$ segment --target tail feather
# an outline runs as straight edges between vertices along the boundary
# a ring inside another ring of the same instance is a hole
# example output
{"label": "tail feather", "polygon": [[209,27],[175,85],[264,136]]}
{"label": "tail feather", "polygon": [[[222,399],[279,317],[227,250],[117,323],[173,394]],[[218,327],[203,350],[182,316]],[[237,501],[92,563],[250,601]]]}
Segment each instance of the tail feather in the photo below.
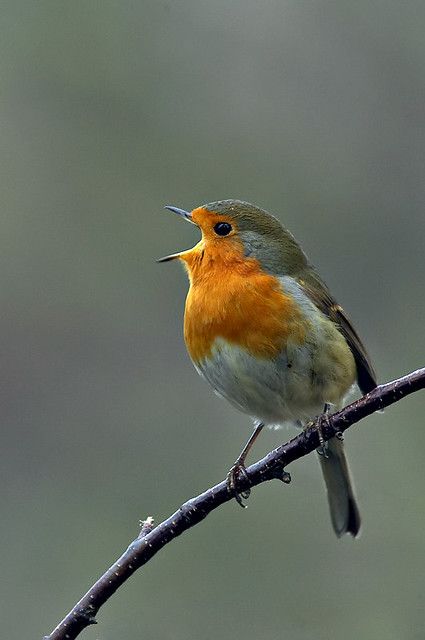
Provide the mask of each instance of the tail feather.
{"label": "tail feather", "polygon": [[332,524],[335,532],[338,537],[349,534],[355,537],[359,534],[361,523],[359,512],[347,460],[344,449],[343,442],[337,438],[333,438],[327,442],[326,455],[320,454],[319,458],[326,486]]}

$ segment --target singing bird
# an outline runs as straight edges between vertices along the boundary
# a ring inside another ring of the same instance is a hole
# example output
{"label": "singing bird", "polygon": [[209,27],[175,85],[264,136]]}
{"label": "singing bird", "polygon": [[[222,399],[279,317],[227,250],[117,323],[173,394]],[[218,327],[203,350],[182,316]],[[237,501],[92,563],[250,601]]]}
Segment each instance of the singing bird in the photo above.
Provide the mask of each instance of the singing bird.
{"label": "singing bird", "polygon": [[[273,215],[249,203],[237,200],[223,200],[201,206],[190,212],[171,206],[165,207],[200,228],[202,238],[193,248],[167,256],[159,261],[179,259],[187,269],[190,285],[185,307],[184,336],[189,355],[198,373],[209,382],[216,392],[238,409],[254,419],[255,430],[228,474],[228,488],[242,505],[237,485],[248,452],[263,427],[292,423],[303,426],[332,407],[341,407],[347,394],[356,382],[364,394],[376,387],[375,373],[362,342],[341,306],[336,302],[294,238]],[[318,450],[328,496],[332,525],[338,537],[347,533],[355,537],[360,529],[360,516],[342,441],[335,437]]]}

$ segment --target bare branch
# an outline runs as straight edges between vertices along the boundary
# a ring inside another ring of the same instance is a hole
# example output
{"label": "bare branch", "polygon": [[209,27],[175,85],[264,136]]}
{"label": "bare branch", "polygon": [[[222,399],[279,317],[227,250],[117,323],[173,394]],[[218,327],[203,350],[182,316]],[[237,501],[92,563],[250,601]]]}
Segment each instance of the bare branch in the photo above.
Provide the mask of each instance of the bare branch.
{"label": "bare branch", "polygon": [[[139,568],[146,563],[162,548],[172,540],[201,521],[212,511],[224,503],[232,499],[227,490],[226,482],[222,481],[196,497],[188,500],[171,516],[155,527],[150,517],[145,520],[139,535],[121,556],[97,581],[65,617],[45,640],[74,640],[83,629],[92,624],[96,624],[95,616],[101,607],[126,580]],[[321,423],[321,430],[325,441],[342,432],[365,417],[398,401],[408,395],[425,387],[425,367],[401,378],[380,386],[335,414],[329,416],[329,420]],[[243,491],[272,479],[279,479],[288,483],[289,476],[285,471],[285,467],[296,460],[314,451],[320,444],[316,427],[317,422],[297,436],[269,453],[263,458],[247,468],[247,478],[241,478],[239,489]]]}

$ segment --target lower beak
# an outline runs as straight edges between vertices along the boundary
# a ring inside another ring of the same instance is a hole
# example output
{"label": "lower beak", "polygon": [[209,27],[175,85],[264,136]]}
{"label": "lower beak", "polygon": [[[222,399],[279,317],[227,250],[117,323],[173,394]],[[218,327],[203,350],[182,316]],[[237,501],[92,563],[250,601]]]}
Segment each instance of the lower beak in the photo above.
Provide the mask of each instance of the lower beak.
{"label": "lower beak", "polygon": [[171,261],[176,259],[180,257],[181,254],[179,253],[174,253],[176,254],[171,254],[158,259],[156,259],[157,264],[158,263],[161,263]]}

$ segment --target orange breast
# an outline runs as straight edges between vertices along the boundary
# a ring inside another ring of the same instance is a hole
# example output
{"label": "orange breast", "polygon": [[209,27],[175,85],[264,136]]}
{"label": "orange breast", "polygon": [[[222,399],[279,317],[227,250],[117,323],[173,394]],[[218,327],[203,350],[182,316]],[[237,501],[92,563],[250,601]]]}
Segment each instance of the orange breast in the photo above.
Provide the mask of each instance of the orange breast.
{"label": "orange breast", "polygon": [[299,344],[304,341],[307,321],[302,315],[293,299],[286,295],[276,278],[261,271],[259,263],[254,259],[244,257],[235,242],[234,252],[223,257],[209,247],[207,252],[202,241],[194,249],[181,255],[182,260],[186,263],[191,283],[186,302],[184,326],[185,341],[191,358],[196,362],[210,355],[215,340],[219,337],[229,342],[244,348],[253,355],[267,359],[275,357],[285,347],[288,340]]}

